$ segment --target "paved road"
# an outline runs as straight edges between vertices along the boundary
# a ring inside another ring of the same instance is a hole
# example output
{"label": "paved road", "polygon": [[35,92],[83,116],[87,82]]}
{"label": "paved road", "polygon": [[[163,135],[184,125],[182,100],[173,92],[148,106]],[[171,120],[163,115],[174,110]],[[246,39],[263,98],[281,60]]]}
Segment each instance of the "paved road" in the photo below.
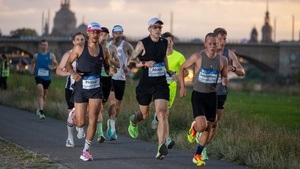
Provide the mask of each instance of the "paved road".
{"label": "paved road", "polygon": [[[65,148],[65,142],[67,134],[66,123],[62,121],[50,118],[46,118],[45,120],[39,120],[37,116],[33,113],[0,105],[0,136],[16,144],[45,156],[67,168],[82,169],[90,169],[94,168],[109,169],[113,168],[124,169],[154,169],[152,168],[174,169],[197,168],[192,162],[192,153],[190,153],[175,149],[171,149],[166,157],[162,160],[157,160],[154,158],[156,154],[157,145],[152,143],[133,139],[125,136],[118,136],[118,140],[114,142],[107,142],[103,144],[98,144],[95,139],[91,148],[91,152],[95,160],[91,162],[84,162],[79,159],[83,146],[84,140],[75,139],[75,148]],[[219,160],[209,159],[205,168],[214,169],[243,169],[247,167]]]}

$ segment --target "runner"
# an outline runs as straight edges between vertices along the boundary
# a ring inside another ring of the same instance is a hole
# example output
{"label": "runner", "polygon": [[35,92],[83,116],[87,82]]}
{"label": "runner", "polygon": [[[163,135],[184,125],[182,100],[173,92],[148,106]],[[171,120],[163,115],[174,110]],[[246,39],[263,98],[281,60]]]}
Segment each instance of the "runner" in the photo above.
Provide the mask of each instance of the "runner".
{"label": "runner", "polygon": [[[66,63],[69,58],[71,54],[72,50],[68,50],[63,56],[56,70],[56,74],[60,76],[67,76],[66,80],[65,89],[65,99],[67,104],[68,114],[71,112],[74,107],[73,89],[72,86],[73,85],[75,81],[74,80],[71,76],[70,71],[69,73],[66,69]],[[73,133],[73,129],[74,129],[73,125],[71,126],[67,125],[68,136],[66,142],[66,147],[73,147],[75,146],[74,142]],[[83,33],[79,32],[78,32],[73,35],[73,42],[72,40],[73,45],[80,44],[84,44],[85,39],[85,35]],[[85,133],[83,128],[80,128],[76,127],[76,128],[78,132],[77,136],[80,140],[81,139],[85,137]],[[76,59],[72,64],[73,69],[76,73]],[[75,110],[74,108],[73,112]]]}

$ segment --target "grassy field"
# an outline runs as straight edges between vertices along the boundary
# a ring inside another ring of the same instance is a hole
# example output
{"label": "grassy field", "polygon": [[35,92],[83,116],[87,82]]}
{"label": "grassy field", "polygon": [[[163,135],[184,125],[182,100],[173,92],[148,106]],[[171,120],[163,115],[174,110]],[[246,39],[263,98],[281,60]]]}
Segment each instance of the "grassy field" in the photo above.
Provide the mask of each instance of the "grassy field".
{"label": "grassy field", "polygon": [[[234,162],[254,168],[262,168],[295,169],[300,166],[300,129],[299,131],[300,123],[300,96],[294,94],[293,96],[271,93],[236,92],[232,89],[229,94],[224,116],[220,123],[217,135],[208,147],[209,156]],[[8,105],[30,111],[34,113],[36,109],[35,88],[34,78],[30,76],[12,74],[8,79],[9,91],[1,91],[0,104]],[[188,95],[184,98],[177,98],[173,106],[170,110],[170,131],[171,136],[176,142],[176,147],[194,153],[197,145],[188,143],[186,139],[186,135],[193,118],[190,100],[190,96],[192,89],[188,89]],[[64,88],[65,78],[57,77],[53,77],[45,107],[46,116],[64,120],[67,118],[66,107],[64,100]],[[134,89],[136,85],[136,81],[128,81],[122,106],[122,112],[119,116],[116,123],[118,132],[120,134],[128,135],[127,129],[129,116],[138,110],[138,106],[135,97]],[[156,131],[150,128],[152,117],[140,123],[139,130],[139,139],[155,142],[157,141]],[[104,119],[107,119],[107,113],[104,113]]]}

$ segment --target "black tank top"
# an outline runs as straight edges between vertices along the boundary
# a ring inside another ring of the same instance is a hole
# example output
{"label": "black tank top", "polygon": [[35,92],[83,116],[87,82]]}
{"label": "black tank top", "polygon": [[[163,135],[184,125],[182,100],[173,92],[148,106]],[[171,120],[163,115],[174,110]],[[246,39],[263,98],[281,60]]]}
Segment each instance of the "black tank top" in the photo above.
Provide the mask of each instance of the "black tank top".
{"label": "black tank top", "polygon": [[83,90],[88,90],[93,93],[95,94],[96,93],[101,92],[101,88],[100,75],[102,69],[102,65],[104,61],[103,51],[101,45],[99,45],[99,54],[95,57],[90,55],[89,51],[88,50],[87,42],[86,41],[82,54],[77,59],[77,64],[76,69],[77,73],[83,73],[82,78],[80,81],[74,83],[74,86],[75,92],[80,92]]}
{"label": "black tank top", "polygon": [[102,65],[104,61],[103,50],[101,45],[99,45],[99,54],[95,57],[90,55],[89,51],[88,50],[87,42],[86,41],[82,54],[77,59],[77,67],[76,69],[78,73],[84,73],[83,76],[100,75],[101,73]]}
{"label": "black tank top", "polygon": [[141,77],[139,81],[139,84],[148,85],[155,85],[159,84],[166,83],[165,68],[165,63],[164,63],[166,55],[167,45],[168,47],[168,42],[167,40],[163,38],[159,38],[158,42],[153,42],[149,35],[148,37],[145,38],[140,41],[144,44],[145,53],[143,56],[141,55],[137,57],[142,61],[148,61],[152,60],[156,62],[156,64],[151,68],[145,67],[147,68],[142,68],[142,73]]}

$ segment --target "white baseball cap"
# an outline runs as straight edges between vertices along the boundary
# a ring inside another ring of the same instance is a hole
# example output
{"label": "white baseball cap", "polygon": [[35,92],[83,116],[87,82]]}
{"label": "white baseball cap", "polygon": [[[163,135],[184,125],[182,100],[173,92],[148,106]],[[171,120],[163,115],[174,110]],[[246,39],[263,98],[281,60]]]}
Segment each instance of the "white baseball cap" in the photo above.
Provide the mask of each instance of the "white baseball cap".
{"label": "white baseball cap", "polygon": [[148,28],[157,23],[162,24],[163,26],[163,22],[161,20],[156,17],[152,18],[151,18],[148,23]]}
{"label": "white baseball cap", "polygon": [[112,32],[123,32],[124,31],[121,25],[115,25],[112,30]]}
{"label": "white baseball cap", "polygon": [[96,22],[93,22],[89,23],[89,24],[87,28],[88,31],[97,30],[103,31],[102,30],[100,24]]}

